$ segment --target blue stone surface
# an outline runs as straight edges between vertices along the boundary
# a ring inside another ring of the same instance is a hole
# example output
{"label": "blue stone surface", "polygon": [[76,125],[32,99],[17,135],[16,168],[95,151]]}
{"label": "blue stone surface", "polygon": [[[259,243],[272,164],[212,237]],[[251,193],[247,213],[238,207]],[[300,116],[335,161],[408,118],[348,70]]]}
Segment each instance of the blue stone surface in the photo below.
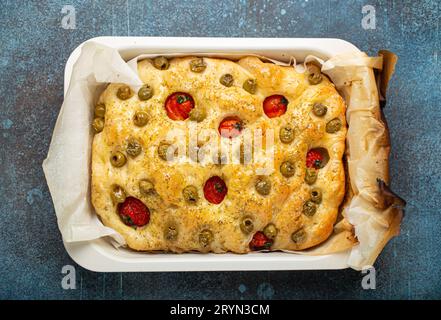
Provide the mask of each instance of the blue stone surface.
{"label": "blue stone surface", "polygon": [[[30,1],[2,0],[0,14],[0,160],[0,299],[7,299],[107,299],[168,298],[209,299],[299,299],[303,298],[384,299],[416,299],[441,298],[441,252],[439,239],[441,228],[441,140],[440,83],[437,79],[441,73],[439,58],[441,5],[439,1],[387,0],[351,1],[334,0],[282,1],[141,1],[134,0],[60,1],[56,0]],[[376,263],[377,277],[376,290],[362,290],[362,274],[353,270],[325,271],[162,273],[96,273],[85,270],[73,262],[64,249],[56,223],[55,213],[41,167],[49,146],[52,132],[63,98],[63,78],[64,66],[71,51],[86,39],[102,35],[118,36],[206,36],[243,37],[333,37],[348,40],[371,55],[384,48],[394,51],[400,59],[388,93],[388,104],[385,110],[392,138],[391,171],[393,189],[408,201],[401,235],[390,242]],[[63,265],[73,265],[76,269],[76,289],[64,290],[61,286]],[[376,9],[376,28],[368,31],[362,28],[362,7],[368,4]],[[65,4],[73,5],[76,15],[76,29],[66,30],[60,25],[64,15],[62,9]]]}

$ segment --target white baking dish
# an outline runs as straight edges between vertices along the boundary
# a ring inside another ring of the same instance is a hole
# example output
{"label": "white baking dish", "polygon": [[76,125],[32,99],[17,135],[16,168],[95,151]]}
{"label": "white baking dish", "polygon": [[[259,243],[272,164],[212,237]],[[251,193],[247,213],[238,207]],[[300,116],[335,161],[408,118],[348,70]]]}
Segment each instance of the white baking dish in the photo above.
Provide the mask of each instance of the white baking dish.
{"label": "white baking dish", "polygon": [[[349,251],[336,254],[320,256],[308,256],[282,252],[238,254],[209,254],[187,253],[183,254],[147,253],[139,253],[123,248],[117,249],[104,239],[94,241],[71,243],[64,243],[66,249],[73,260],[86,269],[105,272],[136,271],[192,271],[275,270],[339,269],[348,268],[347,262]],[[123,59],[129,60],[143,53],[203,53],[248,53],[262,55],[279,60],[287,60],[292,56],[296,58],[297,62],[301,62],[309,53],[325,60],[337,54],[360,51],[351,43],[338,39],[267,38],[167,38],[145,37],[99,37],[88,40],[116,48],[120,53]],[[73,51],[68,60],[65,68],[64,91],[66,95],[73,66],[80,54],[83,43]]]}

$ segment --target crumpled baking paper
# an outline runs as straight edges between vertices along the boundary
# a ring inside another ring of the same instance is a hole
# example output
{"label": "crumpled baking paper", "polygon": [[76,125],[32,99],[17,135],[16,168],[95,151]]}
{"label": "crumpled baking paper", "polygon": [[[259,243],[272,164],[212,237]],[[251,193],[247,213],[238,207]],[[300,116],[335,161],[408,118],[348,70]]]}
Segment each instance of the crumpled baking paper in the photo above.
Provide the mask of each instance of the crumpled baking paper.
{"label": "crumpled baking paper", "polygon": [[[369,57],[361,52],[337,56],[325,61],[313,56],[306,57],[305,64],[311,62],[321,65],[322,72],[329,76],[347,102],[347,120],[349,127],[347,138],[347,170],[349,174],[347,195],[343,205],[342,218],[334,227],[334,234],[326,241],[314,249],[298,252],[304,254],[328,254],[352,248],[347,266],[358,269],[371,265],[391,237],[398,234],[404,202],[388,189],[388,161],[390,144],[387,128],[382,116],[377,85],[383,90],[381,98],[385,98],[385,91],[393,69],[389,64],[386,74],[379,72],[376,80],[373,69],[382,70],[385,57],[394,58],[393,54],[385,52],[379,57]],[[93,119],[93,108],[100,92],[107,83],[125,83],[135,88],[141,87],[142,83],[137,74],[136,64],[138,60],[156,55],[141,55],[126,63],[115,49],[89,41],[82,47],[81,54],[74,66],[67,92],[56,123],[47,157],[43,163],[43,168],[53,201],[61,234],[66,242],[88,241],[102,237],[108,237],[116,247],[126,244],[123,237],[114,230],[103,225],[95,213],[90,201],[90,168],[92,132],[90,123]],[[266,59],[282,65],[292,65],[301,71],[303,65],[297,65],[292,57],[288,63]],[[233,59],[245,55],[205,54],[198,53],[199,56],[220,56]],[[167,56],[177,56],[181,54],[177,53]]]}

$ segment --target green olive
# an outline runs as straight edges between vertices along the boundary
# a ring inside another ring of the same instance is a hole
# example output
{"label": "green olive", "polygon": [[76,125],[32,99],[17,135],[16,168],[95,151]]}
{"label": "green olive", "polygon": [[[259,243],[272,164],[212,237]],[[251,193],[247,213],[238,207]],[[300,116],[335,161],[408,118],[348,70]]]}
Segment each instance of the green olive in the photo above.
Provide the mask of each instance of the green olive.
{"label": "green olive", "polygon": [[206,113],[205,109],[199,108],[194,108],[190,111],[189,115],[189,119],[192,121],[200,122],[203,121],[206,117]]}
{"label": "green olive", "polygon": [[247,234],[251,233],[254,229],[254,224],[252,218],[248,216],[247,216],[243,218],[240,225],[240,229],[246,234]]}
{"label": "green olive", "polygon": [[305,182],[310,185],[314,184],[317,179],[318,171],[314,168],[308,168],[306,169],[305,178]]}
{"label": "green olive", "polygon": [[213,240],[214,237],[212,232],[209,230],[203,230],[199,235],[199,242],[203,247],[207,247]]}
{"label": "green olive", "polygon": [[191,185],[189,185],[184,188],[182,192],[184,199],[187,203],[194,204],[198,201],[199,198],[198,194],[198,190],[195,186]]}
{"label": "green olive", "polygon": [[324,116],[327,112],[327,107],[321,103],[315,103],[313,106],[312,110],[313,114],[319,117],[320,117]]}
{"label": "green olive", "polygon": [[163,160],[168,161],[167,157],[167,153],[168,149],[170,146],[170,144],[165,142],[162,142],[158,147],[158,153],[159,157]]}
{"label": "green olive", "polygon": [[139,181],[139,188],[140,192],[144,195],[149,195],[154,193],[154,186],[152,182],[150,180],[146,179],[143,179]]}
{"label": "green olive", "polygon": [[258,178],[255,184],[255,188],[258,193],[262,195],[267,195],[270,193],[271,189],[271,181],[266,177],[261,177],[259,178]]}
{"label": "green olive", "polygon": [[103,118],[95,118],[93,121],[92,126],[96,134],[100,132],[104,129],[104,125],[105,123]]}
{"label": "green olive", "polygon": [[311,85],[316,85],[322,82],[322,74],[320,73],[310,73],[308,76],[308,80]]}
{"label": "green olive", "polygon": [[126,198],[126,194],[124,189],[121,186],[117,185],[112,186],[111,195],[112,200],[116,203],[122,203],[124,202]]}
{"label": "green olive", "polygon": [[143,101],[149,100],[153,95],[153,88],[147,84],[145,84],[139,89],[138,94],[139,99]]}
{"label": "green olive", "polygon": [[124,85],[120,87],[119,86],[117,93],[117,97],[122,100],[126,100],[132,97],[133,96],[133,92],[129,86],[125,85]]}
{"label": "green olive", "polygon": [[263,229],[263,232],[266,237],[270,239],[274,239],[277,235],[278,231],[274,224],[270,223]]}
{"label": "green olive", "polygon": [[306,237],[306,231],[305,233],[304,229],[300,229],[292,233],[291,237],[292,241],[296,244],[299,244],[305,241]]}
{"label": "green olive", "polygon": [[303,214],[304,214],[309,217],[311,217],[315,214],[317,210],[317,205],[311,200],[309,200],[305,202],[303,206]]}
{"label": "green olive", "polygon": [[282,127],[281,126],[279,133],[279,135],[281,142],[286,144],[291,143],[294,139],[294,128],[290,125],[286,125]]}
{"label": "green olive", "polygon": [[123,152],[117,151],[116,152],[112,152],[110,159],[111,163],[114,167],[122,167],[126,162],[126,157]]}
{"label": "green olive", "polygon": [[160,70],[165,70],[169,68],[169,63],[168,59],[162,56],[154,58],[153,63],[154,67]]}
{"label": "green olive", "polygon": [[204,58],[197,58],[190,61],[190,67],[191,71],[198,73],[200,73],[204,71],[206,69],[207,65],[203,59]]}
{"label": "green olive", "polygon": [[339,118],[335,118],[331,120],[326,124],[326,132],[330,133],[334,133],[340,130],[342,126],[342,123],[340,119]]}
{"label": "green olive", "polygon": [[248,92],[252,94],[254,94],[256,92],[257,88],[257,83],[255,79],[247,79],[243,84],[243,89]]}
{"label": "green olive", "polygon": [[96,117],[100,118],[104,118],[105,117],[106,107],[104,103],[98,103],[95,107],[94,113]]}
{"label": "green olive", "polygon": [[227,87],[231,87],[233,85],[234,81],[234,79],[232,75],[230,74],[225,74],[221,76],[220,80],[219,80],[221,84]]}
{"label": "green olive", "polygon": [[310,196],[311,194],[311,201],[312,201],[317,204],[320,204],[322,200],[322,193],[320,189],[318,188],[313,188],[311,191]]}
{"label": "green olive", "polygon": [[142,111],[137,111],[134,116],[133,119],[135,125],[139,127],[145,126],[148,122],[148,115],[146,112]]}
{"label": "green olive", "polygon": [[281,174],[286,177],[290,177],[294,175],[295,173],[295,168],[294,164],[290,161],[286,161],[281,164],[280,169]]}
{"label": "green olive", "polygon": [[166,240],[170,241],[174,241],[177,239],[178,235],[178,229],[176,225],[172,224],[168,224],[165,229],[164,233],[165,237]]}
{"label": "green olive", "polygon": [[134,158],[140,154],[142,150],[142,146],[141,145],[138,141],[134,139],[130,139],[128,142],[127,146],[126,153],[133,158]]}

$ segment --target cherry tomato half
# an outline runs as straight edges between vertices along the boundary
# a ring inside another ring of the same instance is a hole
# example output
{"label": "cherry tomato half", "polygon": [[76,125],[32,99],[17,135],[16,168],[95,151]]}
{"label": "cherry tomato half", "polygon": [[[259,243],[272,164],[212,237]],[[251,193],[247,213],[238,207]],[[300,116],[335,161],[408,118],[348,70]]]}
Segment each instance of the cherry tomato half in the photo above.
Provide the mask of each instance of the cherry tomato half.
{"label": "cherry tomato half", "polygon": [[282,115],[286,112],[288,103],[288,101],[284,96],[280,95],[273,95],[266,98],[263,103],[263,108],[266,115],[270,118],[272,118],[277,117]]}
{"label": "cherry tomato half", "polygon": [[204,195],[207,200],[211,203],[216,204],[218,204],[222,202],[226,195],[228,190],[226,185],[224,181],[218,176],[213,176],[207,180],[204,186]]}
{"label": "cherry tomato half", "polygon": [[269,249],[273,243],[272,240],[267,237],[266,237],[264,233],[260,231],[259,231],[254,234],[254,235],[252,239],[249,244],[250,249],[254,251],[266,249]]}
{"label": "cherry tomato half", "polygon": [[133,226],[138,226],[138,227],[146,225],[149,221],[150,217],[150,213],[149,209],[145,206],[143,202],[136,198],[132,197],[127,197],[125,201],[118,205],[118,212],[122,220],[126,225]]}
{"label": "cherry tomato half", "polygon": [[176,92],[167,97],[165,103],[165,107],[168,117],[173,120],[184,120],[188,118],[190,111],[194,108],[195,104],[193,99],[191,95],[186,93],[180,92]]}
{"label": "cherry tomato half", "polygon": [[240,135],[241,131],[244,129],[244,125],[242,120],[239,117],[235,116],[230,116],[232,117],[227,117],[223,119],[219,125],[218,130],[221,136],[227,138],[231,139]]}
{"label": "cherry tomato half", "polygon": [[312,149],[310,150],[309,150],[306,156],[306,165],[308,168],[312,168],[319,169],[323,167],[323,161],[324,157],[323,156],[318,150]]}

